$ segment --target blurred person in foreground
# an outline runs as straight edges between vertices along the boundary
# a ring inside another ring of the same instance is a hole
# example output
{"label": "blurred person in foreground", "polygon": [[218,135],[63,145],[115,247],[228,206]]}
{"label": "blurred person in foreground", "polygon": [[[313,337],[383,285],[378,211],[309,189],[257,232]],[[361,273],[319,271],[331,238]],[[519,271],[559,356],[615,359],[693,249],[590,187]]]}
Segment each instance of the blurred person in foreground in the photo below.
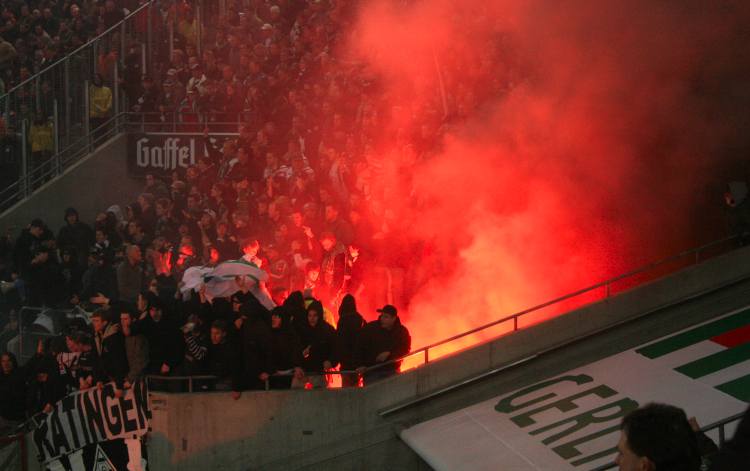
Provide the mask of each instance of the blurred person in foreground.
{"label": "blurred person in foreground", "polygon": [[701,457],[696,434],[691,426],[685,413],[682,409],[670,405],[651,403],[633,411],[624,417],[621,426],[621,435],[617,446],[618,454],[615,461],[621,471],[699,471],[701,467]]}

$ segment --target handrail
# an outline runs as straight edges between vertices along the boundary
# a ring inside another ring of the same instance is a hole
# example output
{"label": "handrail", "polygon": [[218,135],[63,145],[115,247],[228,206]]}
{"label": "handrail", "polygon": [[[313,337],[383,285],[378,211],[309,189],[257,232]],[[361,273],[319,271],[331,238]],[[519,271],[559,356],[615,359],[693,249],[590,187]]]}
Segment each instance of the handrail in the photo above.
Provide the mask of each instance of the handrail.
{"label": "handrail", "polygon": [[154,0],[149,0],[117,23],[99,35],[80,46],[76,49],[68,53],[63,57],[18,84],[9,90],[3,95],[0,96],[0,101],[2,101],[12,93],[18,90],[41,77],[41,76],[60,64],[67,57],[73,56],[82,50],[93,45],[97,41],[106,35],[112,32],[137,14],[151,6]]}
{"label": "handrail", "polygon": [[[743,418],[747,412],[741,412],[709,424],[700,428],[698,432],[706,433],[715,429],[718,429],[719,433],[719,449],[723,446],[726,441],[725,428],[728,424],[739,420]],[[617,466],[616,462],[611,462],[592,469],[591,471],[605,471],[613,468]]]}
{"label": "handrail", "polygon": [[[171,382],[184,381],[188,381],[188,392],[193,393],[193,381],[198,380],[216,380],[221,379],[214,375],[200,375],[190,376],[188,375],[178,376],[152,375],[146,375],[147,382],[150,380],[155,380]],[[305,377],[311,377],[339,375],[351,375],[358,374],[358,372],[354,370],[331,370],[322,372],[314,371],[305,371],[304,373]],[[276,372],[268,376],[271,377],[290,377],[294,376],[294,372]],[[270,390],[270,382],[268,378],[264,383],[265,390]]]}
{"label": "handrail", "polygon": [[605,298],[610,296],[610,285],[614,283],[652,270],[663,265],[682,259],[687,256],[695,255],[695,263],[700,262],[700,252],[739,239],[742,235],[734,235],[729,237],[708,243],[698,247],[680,252],[675,255],[659,260],[590,286],[523,310],[502,318],[412,351],[401,357],[368,367],[368,371],[401,362],[405,359],[421,353],[424,354],[424,364],[429,363],[429,350],[509,321],[513,321],[513,332],[518,331],[518,319],[526,315],[595,290],[605,288],[606,293]]}

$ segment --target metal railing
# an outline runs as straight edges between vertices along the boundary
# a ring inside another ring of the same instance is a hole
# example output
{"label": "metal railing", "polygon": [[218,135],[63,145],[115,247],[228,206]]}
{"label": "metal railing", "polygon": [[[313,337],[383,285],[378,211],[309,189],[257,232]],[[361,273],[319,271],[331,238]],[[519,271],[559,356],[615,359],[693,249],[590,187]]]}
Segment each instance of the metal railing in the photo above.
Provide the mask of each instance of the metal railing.
{"label": "metal railing", "polygon": [[[7,349],[16,355],[20,364],[24,364],[29,359],[34,356],[38,342],[59,336],[66,328],[71,320],[78,318],[83,319],[88,319],[88,313],[82,309],[77,307],[72,309],[60,309],[41,307],[23,307],[19,310],[18,317],[19,327],[17,337],[8,342]],[[7,346],[0,346],[4,350]]]}
{"label": "metal railing", "polygon": [[[706,434],[715,430],[718,431],[719,448],[723,447],[727,440],[726,435],[726,427],[730,424],[739,421],[745,416],[746,412],[742,412],[720,420],[700,428],[700,432]],[[590,471],[603,471],[615,468],[618,465],[614,462],[611,462],[593,469]]]}
{"label": "metal railing", "polygon": [[[513,323],[508,334],[520,330],[519,321],[526,316],[539,312],[546,308],[553,306],[558,306],[565,302],[598,291],[602,291],[602,296],[598,300],[605,299],[613,295],[613,289],[618,282],[629,281],[633,282],[625,288],[632,288],[690,265],[696,264],[705,259],[734,249],[741,236],[735,235],[703,245],[651,263],[601,282],[515,313],[510,315],[415,350],[400,358],[391,360],[369,368],[374,369],[407,361],[411,358],[422,356],[421,364],[426,364],[443,355],[430,355],[437,349],[459,340],[467,339],[471,336],[484,332],[499,325]],[[665,271],[661,269],[677,262],[686,262],[684,266],[681,265],[675,269]],[[586,298],[577,308],[596,300]],[[565,305],[566,310],[571,310],[576,307]],[[482,338],[483,342],[491,338]]]}
{"label": "metal railing", "polygon": [[[182,383],[182,385],[187,385],[187,390],[181,391],[189,393],[197,392],[214,391],[210,389],[200,389],[196,390],[196,382],[200,385],[209,385],[216,382],[221,378],[211,375],[185,375],[179,376],[147,375],[146,380],[150,391],[152,390],[151,386],[154,381],[168,383]],[[325,372],[305,372],[304,377],[314,377],[344,375],[357,375],[359,372],[352,370],[333,370]],[[295,373],[289,372],[281,372],[272,374],[269,378],[264,381],[264,391],[272,390],[270,383],[270,378],[274,377],[278,378],[287,377],[293,377]]]}

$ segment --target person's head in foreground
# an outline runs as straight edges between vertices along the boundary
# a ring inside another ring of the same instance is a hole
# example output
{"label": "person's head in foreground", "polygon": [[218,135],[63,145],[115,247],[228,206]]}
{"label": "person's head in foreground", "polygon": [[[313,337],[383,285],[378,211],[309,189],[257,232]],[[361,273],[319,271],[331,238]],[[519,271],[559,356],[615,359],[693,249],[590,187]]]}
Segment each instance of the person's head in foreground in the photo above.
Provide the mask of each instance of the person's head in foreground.
{"label": "person's head in foreground", "polygon": [[682,409],[664,404],[651,403],[629,413],[622,421],[620,439],[617,446],[618,453],[616,461],[620,471],[699,471],[701,462],[696,436],[689,423],[686,414]]}

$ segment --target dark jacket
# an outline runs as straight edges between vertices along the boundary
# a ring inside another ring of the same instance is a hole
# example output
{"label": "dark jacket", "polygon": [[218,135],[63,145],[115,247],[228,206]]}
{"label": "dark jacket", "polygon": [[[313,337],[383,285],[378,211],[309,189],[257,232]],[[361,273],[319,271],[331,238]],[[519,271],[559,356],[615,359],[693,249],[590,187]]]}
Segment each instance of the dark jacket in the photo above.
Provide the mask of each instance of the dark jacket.
{"label": "dark jacket", "polygon": [[334,367],[338,362],[336,356],[336,332],[332,326],[326,322],[321,317],[315,327],[306,324],[299,330],[300,342],[303,350],[310,346],[309,354],[304,359],[303,367],[306,371],[315,372],[320,372],[324,371],[323,362],[328,360]]}
{"label": "dark jacket", "polygon": [[361,331],[365,324],[365,319],[357,312],[341,315],[337,326],[336,339],[336,345],[337,355],[342,365],[342,369],[353,369],[357,367],[356,360],[356,355],[357,339]]}
{"label": "dark jacket", "polygon": [[271,362],[270,373],[289,370],[296,367],[302,367],[304,360],[302,356],[302,347],[296,333],[291,328],[285,327],[277,329],[272,329],[271,342]]}
{"label": "dark jacket", "polygon": [[[410,351],[411,343],[411,339],[408,330],[401,324],[400,319],[397,318],[391,330],[384,329],[378,320],[367,323],[360,334],[357,343],[357,355],[356,357],[358,366],[372,366],[378,363],[376,358],[380,353],[388,351],[390,355],[386,361],[396,359],[404,356]],[[397,371],[400,365],[400,361],[388,366],[383,367],[383,371]]]}
{"label": "dark jacket", "polygon": [[223,343],[217,344],[209,343],[206,357],[207,369],[209,374],[218,377],[220,381],[229,381],[233,391],[238,391],[242,390],[242,378],[241,355],[240,349],[237,345],[231,338],[227,337]]}
{"label": "dark jacket", "polygon": [[16,421],[23,420],[25,416],[26,387],[24,377],[22,373],[16,365],[12,371],[7,375],[0,371],[0,417],[9,420]]}
{"label": "dark jacket", "polygon": [[248,382],[247,386],[250,388],[257,388],[262,387],[257,376],[261,373],[272,373],[271,368],[271,329],[259,315],[252,315],[243,322],[241,330],[242,350],[244,369],[244,375]]}
{"label": "dark jacket", "polygon": [[[55,359],[45,355],[36,355],[27,364],[27,370],[31,376],[31,380],[27,389],[26,402],[27,410],[28,414],[33,415],[42,411],[46,404],[50,404],[54,406],[56,402],[63,398],[66,394],[65,384],[60,380],[58,368]],[[47,374],[47,380],[42,382],[38,381],[36,375],[43,372]]]}
{"label": "dark jacket", "polygon": [[143,270],[140,264],[133,266],[128,260],[124,260],[117,268],[117,275],[118,295],[120,300],[126,302],[134,304],[137,300],[140,293],[143,287]]}
{"label": "dark jacket", "polygon": [[128,366],[125,339],[117,324],[109,323],[105,328],[103,333],[94,335],[95,346],[95,350],[97,358],[97,366],[94,379],[105,383],[111,381],[115,381],[120,386],[128,372]]}
{"label": "dark jacket", "polygon": [[132,384],[136,380],[144,374],[149,362],[149,350],[148,342],[144,335],[131,335],[124,338],[125,349],[126,353],[128,370],[125,379]]}
{"label": "dark jacket", "polygon": [[[61,249],[66,249],[71,248],[75,249],[79,263],[83,266],[86,262],[87,257],[90,248],[95,242],[94,232],[92,228],[86,224],[80,221],[70,224],[66,220],[65,225],[59,231],[57,239],[57,246]],[[70,208],[66,214],[75,214],[78,218],[78,213]]]}
{"label": "dark jacket", "polygon": [[147,371],[154,374],[160,374],[162,364],[167,364],[172,372],[182,361],[184,356],[184,342],[182,334],[174,322],[164,313],[162,318],[159,322],[155,322],[149,314],[142,320],[137,323],[137,329],[133,333],[141,333],[146,337],[149,347],[149,364]]}

